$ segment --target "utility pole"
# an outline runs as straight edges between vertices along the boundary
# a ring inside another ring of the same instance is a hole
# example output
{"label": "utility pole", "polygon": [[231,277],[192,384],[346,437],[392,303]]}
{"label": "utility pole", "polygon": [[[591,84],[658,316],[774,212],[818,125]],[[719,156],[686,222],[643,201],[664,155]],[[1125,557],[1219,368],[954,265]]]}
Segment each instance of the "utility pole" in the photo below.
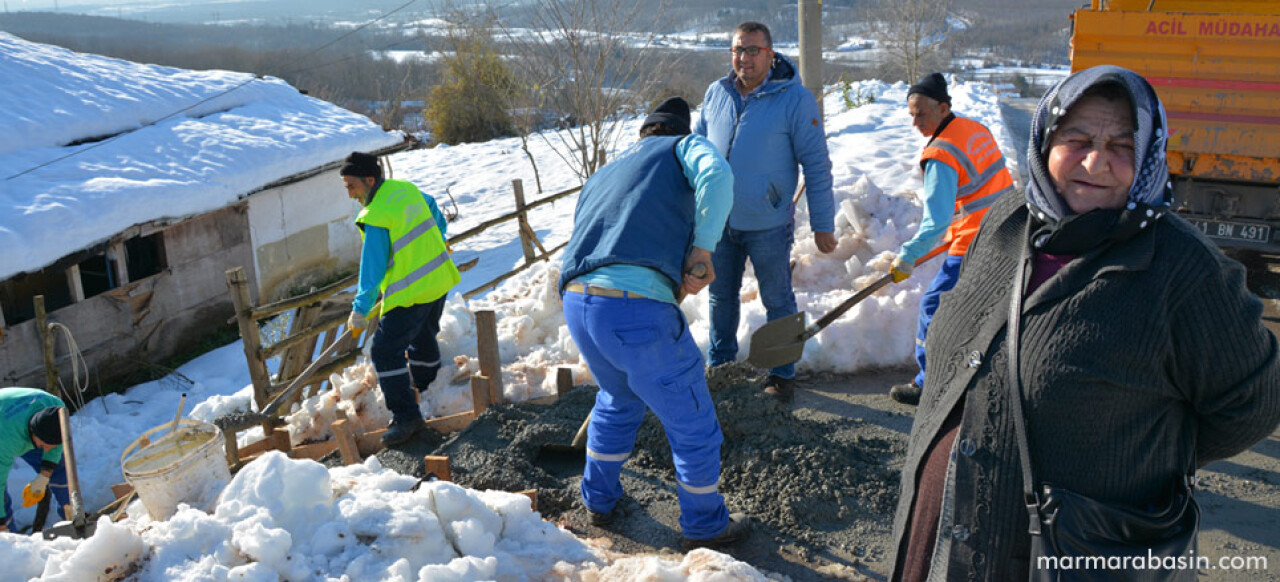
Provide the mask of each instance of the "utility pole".
{"label": "utility pole", "polygon": [[822,76],[822,27],[821,22],[822,4],[821,0],[798,0],[799,39],[800,49],[800,72],[804,86],[812,92],[817,102],[821,116],[822,110],[823,81]]}

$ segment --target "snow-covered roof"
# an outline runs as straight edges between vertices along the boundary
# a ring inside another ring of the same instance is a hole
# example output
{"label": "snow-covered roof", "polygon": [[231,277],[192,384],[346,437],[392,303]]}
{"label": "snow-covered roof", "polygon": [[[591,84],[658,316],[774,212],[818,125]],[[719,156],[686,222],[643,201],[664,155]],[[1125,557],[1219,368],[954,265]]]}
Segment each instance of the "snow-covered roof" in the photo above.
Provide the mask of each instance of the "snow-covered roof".
{"label": "snow-covered roof", "polygon": [[0,280],[46,267],[63,256],[105,240],[131,226],[163,219],[188,217],[221,208],[273,182],[340,160],[353,150],[369,151],[389,147],[404,140],[399,132],[387,132],[363,116],[303,94],[280,79],[227,71],[196,71],[131,62],[30,42],[0,31],[0,136],[0,248]]}

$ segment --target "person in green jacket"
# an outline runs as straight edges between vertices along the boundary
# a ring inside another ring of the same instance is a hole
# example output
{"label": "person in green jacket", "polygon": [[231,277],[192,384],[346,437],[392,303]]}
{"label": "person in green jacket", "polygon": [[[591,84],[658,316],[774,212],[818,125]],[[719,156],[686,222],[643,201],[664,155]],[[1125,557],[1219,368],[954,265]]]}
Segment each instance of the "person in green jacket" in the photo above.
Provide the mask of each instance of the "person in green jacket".
{"label": "person in green jacket", "polygon": [[[51,488],[57,502],[58,514],[64,518],[63,507],[70,503],[65,466],[62,460],[62,439],[58,411],[65,404],[57,397],[39,389],[16,387],[0,388],[0,483],[7,483],[14,460],[20,458],[37,471],[37,476],[23,488],[23,507],[30,507],[43,498]],[[13,513],[10,495],[5,487],[2,513],[0,517],[0,532],[10,531]]]}
{"label": "person in green jacket", "polygon": [[426,426],[418,405],[417,393],[428,388],[441,369],[441,357],[436,337],[448,291],[460,281],[460,273],[450,258],[445,238],[447,223],[433,199],[408,181],[385,179],[376,156],[354,151],[345,161],[339,173],[350,198],[358,200],[364,206],[355,221],[361,232],[362,244],[359,280],[348,325],[351,330],[365,329],[378,293],[382,294],[381,323],[373,335],[370,355],[386,405],[394,418],[380,439],[386,447],[403,443]]}

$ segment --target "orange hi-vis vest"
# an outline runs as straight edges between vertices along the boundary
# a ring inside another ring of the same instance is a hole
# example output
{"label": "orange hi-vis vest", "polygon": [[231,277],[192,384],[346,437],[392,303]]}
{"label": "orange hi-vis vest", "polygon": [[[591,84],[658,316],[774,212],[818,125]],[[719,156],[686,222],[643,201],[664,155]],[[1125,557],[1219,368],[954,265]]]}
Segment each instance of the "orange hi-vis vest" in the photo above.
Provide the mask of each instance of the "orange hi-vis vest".
{"label": "orange hi-vis vest", "polygon": [[952,255],[964,255],[977,232],[983,215],[999,196],[1013,189],[1013,181],[997,144],[988,129],[976,121],[957,116],[937,135],[931,140],[922,153],[920,164],[923,171],[926,160],[937,160],[950,166],[958,175],[957,199],[953,216],[943,242],[951,244],[947,252]]}

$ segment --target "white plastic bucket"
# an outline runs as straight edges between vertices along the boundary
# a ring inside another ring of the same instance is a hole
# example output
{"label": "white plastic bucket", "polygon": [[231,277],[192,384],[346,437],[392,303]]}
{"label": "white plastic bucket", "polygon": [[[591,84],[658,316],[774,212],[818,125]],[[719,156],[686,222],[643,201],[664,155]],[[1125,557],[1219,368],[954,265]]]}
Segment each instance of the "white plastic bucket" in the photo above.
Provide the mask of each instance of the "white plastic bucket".
{"label": "white plastic bucket", "polygon": [[125,480],[132,485],[152,518],[156,520],[166,520],[176,512],[178,504],[183,502],[204,509],[211,507],[231,477],[227,464],[221,431],[215,425],[190,419],[182,419],[177,429],[153,441],[149,438],[155,432],[170,429],[171,422],[150,429],[126,448],[121,457],[121,464]]}

